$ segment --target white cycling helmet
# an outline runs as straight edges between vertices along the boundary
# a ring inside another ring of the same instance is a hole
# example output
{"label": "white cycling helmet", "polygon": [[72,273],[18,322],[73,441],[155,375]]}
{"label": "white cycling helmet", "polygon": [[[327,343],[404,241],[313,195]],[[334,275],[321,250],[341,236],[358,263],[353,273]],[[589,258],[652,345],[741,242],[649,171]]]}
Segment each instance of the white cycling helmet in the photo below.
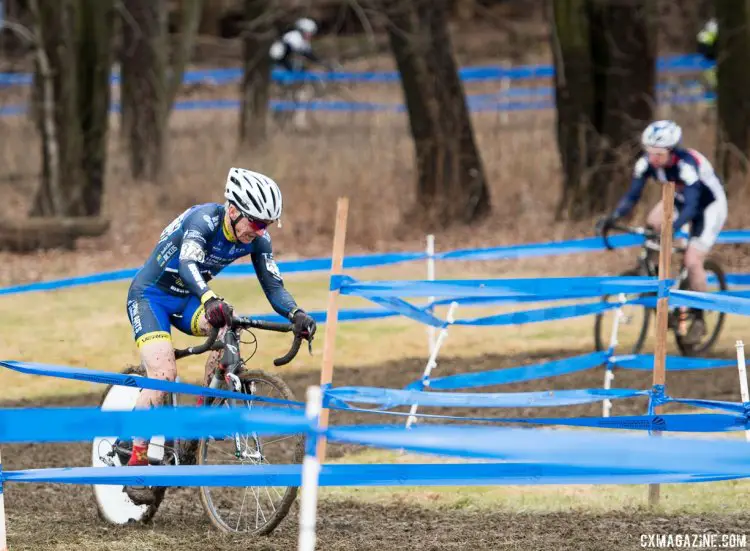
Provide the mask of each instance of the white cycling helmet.
{"label": "white cycling helmet", "polygon": [[295,23],[295,28],[303,33],[314,35],[318,32],[318,26],[316,22],[309,18],[300,18]]}
{"label": "white cycling helmet", "polygon": [[682,136],[682,130],[674,121],[668,120],[653,121],[644,131],[641,139],[643,147],[655,147],[672,149],[679,144]]}
{"label": "white cycling helmet", "polygon": [[282,209],[282,196],[278,186],[274,180],[262,174],[245,169],[232,167],[229,172],[227,177],[224,196],[228,201],[234,205],[245,215],[250,218],[267,221],[275,221],[281,217]]}

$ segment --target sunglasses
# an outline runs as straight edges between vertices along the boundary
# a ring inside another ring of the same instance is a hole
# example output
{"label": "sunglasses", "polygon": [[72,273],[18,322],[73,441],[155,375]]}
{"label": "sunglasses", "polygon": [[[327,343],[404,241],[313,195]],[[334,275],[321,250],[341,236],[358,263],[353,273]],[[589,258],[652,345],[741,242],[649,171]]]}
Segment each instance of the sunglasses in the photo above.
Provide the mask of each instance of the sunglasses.
{"label": "sunglasses", "polygon": [[273,223],[272,221],[268,221],[251,218],[246,216],[247,219],[251,226],[253,230],[257,232],[264,231],[267,227]]}

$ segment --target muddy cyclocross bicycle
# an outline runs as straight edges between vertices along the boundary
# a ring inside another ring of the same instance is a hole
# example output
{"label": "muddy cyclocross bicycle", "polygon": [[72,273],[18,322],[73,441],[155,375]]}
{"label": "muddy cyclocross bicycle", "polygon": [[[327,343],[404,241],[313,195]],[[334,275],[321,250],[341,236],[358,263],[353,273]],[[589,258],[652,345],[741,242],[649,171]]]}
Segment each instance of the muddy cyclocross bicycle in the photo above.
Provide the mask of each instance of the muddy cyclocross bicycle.
{"label": "muddy cyclocross bicycle", "polygon": [[[175,357],[179,359],[213,350],[223,350],[223,356],[211,379],[210,388],[237,391],[260,398],[250,401],[207,398],[202,402],[205,407],[232,407],[265,408],[263,397],[295,402],[293,392],[280,377],[258,369],[246,369],[246,362],[256,352],[242,358],[241,345],[258,345],[252,330],[292,332],[293,324],[260,321],[236,315],[223,337],[218,339],[219,330],[212,330],[206,341],[198,346],[175,350]],[[149,445],[149,463],[153,465],[248,465],[301,463],[304,451],[304,434],[266,438],[250,433],[203,438],[199,440],[184,440],[153,437]],[[270,533],[286,517],[297,495],[297,487],[199,487],[201,504],[213,525],[221,531],[257,535]],[[153,499],[146,505],[135,504],[120,485],[93,485],[99,517],[110,523],[148,522],[152,519],[165,497],[167,487],[152,487]],[[132,442],[110,437],[97,437],[92,445],[92,461],[94,466],[107,467],[127,465],[131,454]],[[101,402],[102,410],[133,410],[140,390],[136,388],[123,386],[108,386]],[[295,336],[290,350],[282,357],[273,361],[277,367],[292,361],[300,349],[302,336]],[[123,373],[146,377],[145,367],[139,366],[126,369]],[[177,406],[177,394],[166,394],[165,405]],[[246,333],[249,340],[242,340]]]}

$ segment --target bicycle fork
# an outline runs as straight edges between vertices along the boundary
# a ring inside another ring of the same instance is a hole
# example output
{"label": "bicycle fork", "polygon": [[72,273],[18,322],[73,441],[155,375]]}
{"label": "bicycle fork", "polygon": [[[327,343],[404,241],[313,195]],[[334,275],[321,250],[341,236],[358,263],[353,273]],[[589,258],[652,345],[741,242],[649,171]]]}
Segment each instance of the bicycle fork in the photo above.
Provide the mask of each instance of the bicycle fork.
{"label": "bicycle fork", "polygon": [[[242,365],[242,360],[239,354],[239,345],[237,335],[232,331],[227,331],[224,337],[224,352],[219,365],[214,373],[209,387],[213,389],[219,389],[224,386],[236,392],[243,392],[242,384],[235,372]],[[251,452],[248,450],[249,446],[243,447],[239,433],[234,433],[235,455],[238,459],[247,459],[256,460],[260,462],[263,458],[261,448],[261,444],[257,434],[253,432],[252,437],[255,446],[255,450]],[[250,390],[250,394],[254,393],[254,385]]]}

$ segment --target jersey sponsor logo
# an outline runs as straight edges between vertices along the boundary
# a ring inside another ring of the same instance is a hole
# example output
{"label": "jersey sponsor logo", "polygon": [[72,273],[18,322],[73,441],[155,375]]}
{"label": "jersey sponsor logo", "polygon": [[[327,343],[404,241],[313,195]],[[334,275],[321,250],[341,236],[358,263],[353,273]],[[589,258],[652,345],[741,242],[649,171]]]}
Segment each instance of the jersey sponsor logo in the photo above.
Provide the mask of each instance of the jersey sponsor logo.
{"label": "jersey sponsor logo", "polygon": [[185,218],[188,213],[191,209],[187,209],[171,222],[162,232],[159,239],[159,242],[163,241],[175,232],[180,229]]}
{"label": "jersey sponsor logo", "polygon": [[207,215],[203,215],[203,219],[206,223],[211,231],[213,231],[217,228],[219,220],[218,216],[211,217]]}
{"label": "jersey sponsor logo", "polygon": [[183,239],[186,240],[191,240],[203,243],[206,243],[206,238],[199,232],[201,231],[191,229],[186,232]]}
{"label": "jersey sponsor logo", "polygon": [[183,241],[180,251],[180,259],[184,261],[190,261],[198,263],[201,263],[205,261],[205,252],[202,246],[197,242],[190,240]]}
{"label": "jersey sponsor logo", "polygon": [[133,336],[135,337],[142,329],[142,324],[140,316],[139,307],[137,301],[133,300],[128,302],[128,312],[131,322],[133,330]]}
{"label": "jersey sponsor logo", "polygon": [[158,253],[156,258],[158,263],[162,267],[167,264],[172,257],[178,250],[177,246],[173,243],[169,243]]}
{"label": "jersey sponsor logo", "polygon": [[264,260],[266,269],[273,277],[281,281],[282,279],[279,269],[273,257],[273,253],[263,253]]}
{"label": "jersey sponsor logo", "polygon": [[171,336],[168,332],[164,331],[155,331],[157,332],[148,333],[142,336],[138,339],[136,344],[139,348],[145,344],[153,342],[166,341],[171,341]]}
{"label": "jersey sponsor logo", "polygon": [[204,281],[196,264],[190,264],[189,270],[195,279],[200,291],[205,290],[207,286]]}

